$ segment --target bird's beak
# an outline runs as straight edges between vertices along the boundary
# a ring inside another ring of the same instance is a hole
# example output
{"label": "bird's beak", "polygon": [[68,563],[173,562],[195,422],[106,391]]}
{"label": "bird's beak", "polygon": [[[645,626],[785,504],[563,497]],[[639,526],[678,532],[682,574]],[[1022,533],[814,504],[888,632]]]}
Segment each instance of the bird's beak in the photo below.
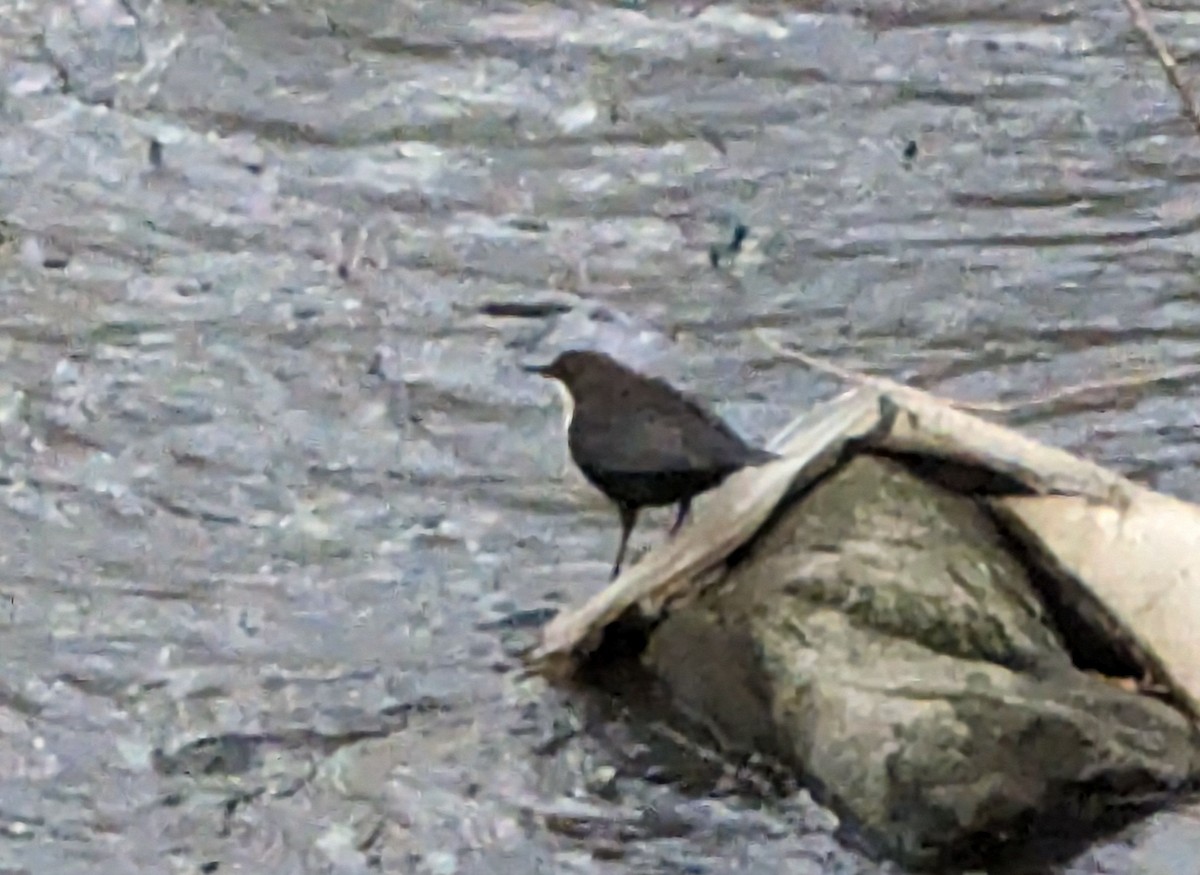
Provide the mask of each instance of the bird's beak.
{"label": "bird's beak", "polygon": [[537,374],[543,377],[548,377],[547,371],[548,367],[546,366],[528,365],[523,365],[522,370],[531,373]]}

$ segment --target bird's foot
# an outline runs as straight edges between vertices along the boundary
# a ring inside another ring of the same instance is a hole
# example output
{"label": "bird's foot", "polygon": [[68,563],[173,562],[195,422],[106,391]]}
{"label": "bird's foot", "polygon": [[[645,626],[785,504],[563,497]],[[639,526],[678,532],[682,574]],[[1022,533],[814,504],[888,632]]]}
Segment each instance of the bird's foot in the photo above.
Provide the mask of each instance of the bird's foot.
{"label": "bird's foot", "polygon": [[626,569],[631,565],[635,565],[653,548],[648,546],[637,549],[631,549],[627,557],[620,566],[614,566],[611,573],[610,580],[615,580],[619,575],[621,571]]}

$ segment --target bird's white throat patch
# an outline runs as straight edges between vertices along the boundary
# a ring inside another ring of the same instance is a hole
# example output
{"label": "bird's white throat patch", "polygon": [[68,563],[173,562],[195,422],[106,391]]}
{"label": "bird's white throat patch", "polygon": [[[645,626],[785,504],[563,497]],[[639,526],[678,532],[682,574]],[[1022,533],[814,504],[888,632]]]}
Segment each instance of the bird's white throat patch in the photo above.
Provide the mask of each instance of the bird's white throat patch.
{"label": "bird's white throat patch", "polygon": [[559,445],[561,453],[559,475],[569,486],[574,496],[582,506],[609,509],[610,505],[609,500],[601,492],[591,485],[575,464],[571,456],[568,441],[568,434],[575,408],[573,397],[563,384],[556,380],[551,380],[561,403],[563,415],[563,439]]}
{"label": "bird's white throat patch", "polygon": [[563,440],[561,446],[562,450],[560,476],[569,477],[575,472],[579,480],[583,476],[575,471],[568,446],[568,433],[573,416],[575,406],[572,396],[565,386],[557,380],[551,380],[561,403],[563,419]]}
{"label": "bird's white throat patch", "polygon": [[574,403],[572,395],[562,383],[557,380],[552,380],[553,384],[562,405],[564,436],[567,430],[569,430],[574,411]]}

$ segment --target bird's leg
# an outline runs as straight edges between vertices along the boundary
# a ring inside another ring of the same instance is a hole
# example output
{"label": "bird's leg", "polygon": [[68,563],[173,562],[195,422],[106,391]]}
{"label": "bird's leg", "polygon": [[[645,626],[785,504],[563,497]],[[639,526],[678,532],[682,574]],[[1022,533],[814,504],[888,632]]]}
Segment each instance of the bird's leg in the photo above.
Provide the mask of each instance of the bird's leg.
{"label": "bird's leg", "polygon": [[678,509],[675,521],[670,530],[668,537],[673,537],[679,530],[689,514],[690,508],[691,498],[689,497],[680,501],[678,505]]}
{"label": "bird's leg", "polygon": [[622,532],[619,546],[611,577],[615,579],[619,573],[626,549],[628,540],[634,527],[639,512],[637,507],[621,503],[618,507],[621,521]]}

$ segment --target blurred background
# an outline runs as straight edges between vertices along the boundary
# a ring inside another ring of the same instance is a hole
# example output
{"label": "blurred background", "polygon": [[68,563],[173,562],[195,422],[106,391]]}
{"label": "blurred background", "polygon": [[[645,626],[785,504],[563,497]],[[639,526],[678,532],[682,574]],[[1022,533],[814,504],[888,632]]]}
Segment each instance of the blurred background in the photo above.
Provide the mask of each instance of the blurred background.
{"label": "blurred background", "polygon": [[[659,746],[665,734],[626,720],[609,702],[523,677],[515,654],[548,615],[604,586],[617,532],[615,512],[568,467],[554,392],[518,366],[573,346],[596,346],[689,389],[756,442],[840,386],[762,345],[759,329],[819,356],[961,399],[1013,401],[1129,374],[1200,365],[1200,141],[1118,0],[812,0],[808,2],[214,2],[210,0],[0,0],[0,801],[0,871],[7,873],[677,873],[881,873],[803,792],[766,804],[733,774]],[[1200,387],[1180,377],[1016,411],[1004,421],[1171,494],[1200,501]],[[1162,816],[1064,862],[1063,873],[1194,873],[1200,829],[1187,811]],[[1200,46],[1200,5],[1178,2],[1151,15],[1186,68]],[[634,535],[635,552],[662,536],[669,508]],[[727,249],[738,225],[748,230],[739,253]]]}

